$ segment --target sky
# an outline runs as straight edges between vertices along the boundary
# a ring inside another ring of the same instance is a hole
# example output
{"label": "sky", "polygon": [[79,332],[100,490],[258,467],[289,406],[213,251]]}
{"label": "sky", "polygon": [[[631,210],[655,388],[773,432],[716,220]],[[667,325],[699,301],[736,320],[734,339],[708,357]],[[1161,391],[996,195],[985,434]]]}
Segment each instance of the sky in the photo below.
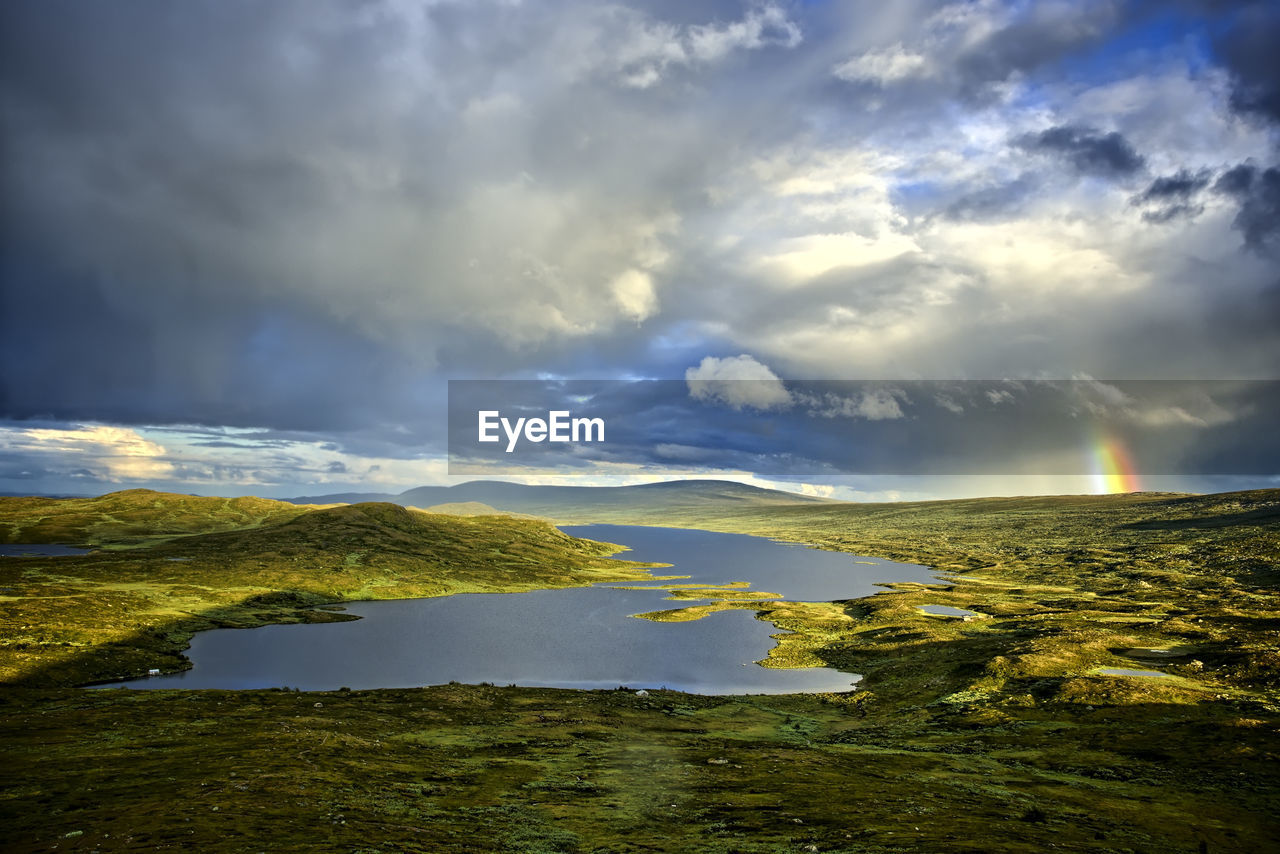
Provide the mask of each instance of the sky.
{"label": "sky", "polygon": [[[325,2],[15,0],[0,8],[0,493],[91,494],[138,486],[201,494],[287,496],[461,482],[448,460],[449,380],[675,380],[687,393],[688,415],[646,452],[596,459],[548,482],[613,485],[697,473],[857,500],[1107,490],[1095,452],[1111,440],[1081,427],[1079,462],[1030,470],[851,470],[810,449],[850,431],[884,427],[890,403],[858,391],[827,406],[804,405],[807,382],[884,381],[905,425],[923,382],[1061,381],[1129,413],[1163,411],[1112,396],[1128,380],[1205,383],[1175,418],[1189,443],[1201,428],[1242,449],[1265,443],[1280,346],[1280,12],[1274,3],[1215,0],[1056,2],[551,2],[423,0]],[[1200,491],[1278,485],[1275,454],[1158,466],[1129,486]],[[718,456],[722,419],[780,414],[812,416],[740,459]],[[766,398],[739,402],[707,382],[746,382]],[[815,458],[804,472],[775,463],[797,453]]]}

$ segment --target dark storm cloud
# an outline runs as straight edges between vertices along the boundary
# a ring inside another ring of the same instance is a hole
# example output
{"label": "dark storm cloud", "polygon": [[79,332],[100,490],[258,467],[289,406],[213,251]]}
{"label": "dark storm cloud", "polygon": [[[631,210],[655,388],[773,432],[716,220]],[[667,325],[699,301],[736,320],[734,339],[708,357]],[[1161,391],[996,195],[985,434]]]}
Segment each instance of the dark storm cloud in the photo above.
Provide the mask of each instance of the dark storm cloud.
{"label": "dark storm cloud", "polygon": [[1270,2],[1256,2],[1247,5],[1233,17],[1214,42],[1215,50],[1233,76],[1232,107],[1238,111],[1263,117],[1273,122],[1280,121],[1280,52],[1275,48],[1280,42],[1280,7]]}
{"label": "dark storm cloud", "polygon": [[1142,217],[1144,221],[1154,224],[1164,224],[1180,218],[1194,218],[1204,211],[1204,205],[1180,204],[1171,204],[1155,209],[1144,211]]}
{"label": "dark storm cloud", "polygon": [[[1280,6],[1266,2],[1241,2],[1207,6],[1210,12],[1216,12],[1224,7],[1232,13],[1224,17],[1213,41],[1214,52],[1232,76],[1231,107],[1240,114],[1273,123],[1280,122],[1280,52],[1275,48],[1280,42]],[[1235,199],[1240,204],[1233,225],[1244,237],[1246,247],[1258,253],[1274,247],[1276,236],[1280,231],[1280,173],[1276,166],[1260,167],[1253,163],[1242,163],[1224,172],[1215,183],[1213,189]]]}
{"label": "dark storm cloud", "polygon": [[[333,187],[308,167],[308,152],[293,141],[332,135],[325,116],[339,117],[359,103],[338,72],[317,76],[319,91],[290,78],[282,58],[291,17],[287,3],[252,9],[238,4],[191,5],[181,10],[169,4],[6,3],[0,71],[5,99],[2,117],[9,156],[5,157],[3,363],[3,384],[6,415],[109,419],[131,423],[172,420],[310,427],[349,425],[366,389],[390,381],[389,357],[367,361],[374,347],[357,332],[299,301],[273,305],[256,254],[265,250],[253,235],[302,218],[307,208],[334,204]],[[360,30],[322,34],[294,31],[299,46],[359,60],[376,55],[377,39]],[[307,110],[320,97],[343,102],[338,111]],[[323,31],[324,13],[318,5],[313,25]]]}
{"label": "dark storm cloud", "polygon": [[1104,133],[1092,128],[1064,125],[1060,125],[1032,134],[1025,135],[1016,140],[1018,147],[1030,152],[1047,154],[1062,158],[1081,174],[1110,178],[1126,177],[1142,169],[1146,161],[1119,132]]}
{"label": "dark storm cloud", "polygon": [[1236,199],[1240,207],[1232,225],[1243,234],[1246,247],[1260,252],[1274,247],[1280,234],[1280,168],[1274,167],[1261,168],[1251,162],[1238,165],[1223,173],[1214,184],[1214,190]]}
{"label": "dark storm cloud", "polygon": [[419,392],[423,377],[376,343],[331,319],[256,301],[221,301],[216,293],[158,293],[139,303],[117,281],[1,264],[7,285],[0,293],[0,362],[8,368],[0,376],[0,403],[9,417],[46,417],[140,423],[198,423],[243,426],[269,425],[294,430],[349,429],[365,424],[365,413],[376,409],[401,421],[424,417],[432,401]]}
{"label": "dark storm cloud", "polygon": [[434,410],[418,388],[441,368],[480,373],[511,371],[601,334],[643,341],[637,325],[660,308],[652,285],[681,211],[697,207],[700,189],[723,162],[707,138],[726,143],[781,126],[736,111],[734,90],[688,91],[676,102],[645,87],[711,75],[737,53],[788,51],[802,38],[780,6],[688,3],[675,22],[658,21],[644,11],[577,3],[546,10],[505,6],[296,3],[111,3],[5,3],[0,38],[0,115],[6,146],[3,173],[4,304],[0,406],[6,415],[334,429],[392,420],[414,426]]}
{"label": "dark storm cloud", "polygon": [[1143,192],[1131,198],[1131,204],[1146,207],[1142,215],[1145,221],[1157,224],[1164,223],[1183,217],[1194,217],[1203,212],[1205,206],[1192,201],[1209,184],[1213,174],[1205,168],[1194,173],[1184,169],[1172,175],[1157,177]]}
{"label": "dark storm cloud", "polygon": [[1134,199],[1138,203],[1177,201],[1187,201],[1195,194],[1208,185],[1212,175],[1208,170],[1201,170],[1194,174],[1184,169],[1172,175],[1158,177],[1140,194]]}
{"label": "dark storm cloud", "polygon": [[1223,193],[1236,197],[1247,196],[1259,171],[1255,164],[1240,164],[1225,171],[1217,180],[1214,185],[1214,190]]}

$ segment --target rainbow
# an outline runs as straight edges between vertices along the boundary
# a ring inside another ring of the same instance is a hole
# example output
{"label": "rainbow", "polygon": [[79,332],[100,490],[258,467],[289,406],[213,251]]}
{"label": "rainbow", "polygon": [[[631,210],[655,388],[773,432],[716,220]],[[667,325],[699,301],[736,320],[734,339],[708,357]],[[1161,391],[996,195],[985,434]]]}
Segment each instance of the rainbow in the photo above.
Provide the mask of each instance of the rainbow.
{"label": "rainbow", "polygon": [[1128,493],[1141,491],[1138,474],[1134,470],[1130,455],[1122,443],[1116,439],[1099,437],[1093,445],[1093,476],[1095,493],[1105,494]]}

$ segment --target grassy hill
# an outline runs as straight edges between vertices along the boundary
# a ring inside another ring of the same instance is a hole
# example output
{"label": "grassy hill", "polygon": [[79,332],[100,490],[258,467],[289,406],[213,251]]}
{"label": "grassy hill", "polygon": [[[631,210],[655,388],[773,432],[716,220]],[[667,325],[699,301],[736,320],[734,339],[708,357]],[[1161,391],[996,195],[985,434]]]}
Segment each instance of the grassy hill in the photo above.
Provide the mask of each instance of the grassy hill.
{"label": "grassy hill", "polygon": [[645,514],[659,514],[673,509],[717,511],[731,511],[739,508],[826,504],[826,499],[720,480],[684,480],[617,487],[587,487],[523,484],[494,481],[474,481],[453,486],[423,486],[397,494],[345,493],[293,499],[296,503],[321,504],[385,501],[418,507],[467,502],[484,503],[500,511],[527,514],[556,519],[581,519],[591,514],[611,511],[618,518],[634,520]]}
{"label": "grassy hill", "polygon": [[145,489],[130,489],[93,498],[54,499],[37,497],[0,497],[0,543],[42,544],[59,543],[71,545],[116,547],[144,545],[191,534],[243,529],[288,520],[310,509],[291,503],[250,497],[236,498],[215,498],[157,492]]}

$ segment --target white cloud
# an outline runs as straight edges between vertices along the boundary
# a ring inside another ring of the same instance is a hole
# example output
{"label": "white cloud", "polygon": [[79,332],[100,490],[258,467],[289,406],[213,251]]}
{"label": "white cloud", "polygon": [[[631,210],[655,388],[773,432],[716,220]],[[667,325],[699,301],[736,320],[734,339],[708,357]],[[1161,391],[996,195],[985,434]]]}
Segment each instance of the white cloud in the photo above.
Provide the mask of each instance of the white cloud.
{"label": "white cloud", "polygon": [[789,147],[751,162],[736,176],[739,183],[731,192],[741,193],[726,208],[719,242],[730,248],[734,263],[744,271],[787,286],[799,286],[833,269],[868,267],[899,256],[917,253],[920,247],[892,198],[893,172],[906,164],[894,153],[862,148],[815,150]]}
{"label": "white cloud", "polygon": [[934,397],[935,403],[940,407],[954,414],[963,414],[965,410],[963,406],[948,395],[939,394]]}
{"label": "white cloud", "polygon": [[692,398],[705,401],[720,401],[736,409],[751,408],[761,410],[789,408],[793,399],[779,378],[767,367],[748,355],[743,354],[732,358],[705,357],[697,367],[687,368],[685,378]]}
{"label": "white cloud", "polygon": [[783,239],[778,253],[761,258],[759,263],[766,268],[773,268],[780,277],[790,282],[804,282],[831,270],[868,266],[919,250],[916,242],[909,236],[898,234],[865,235],[854,232],[836,234],[816,234]]}
{"label": "white cloud", "polygon": [[992,405],[999,405],[1007,403],[1011,403],[1015,400],[1012,393],[1006,390],[998,389],[992,389],[985,392],[985,396]]}
{"label": "white cloud", "polygon": [[1094,220],[1084,220],[1064,211],[1060,214],[1049,212],[1008,221],[963,223],[939,222],[918,238],[925,251],[948,267],[971,269],[980,274],[989,288],[1020,300],[1058,291],[1080,294],[1098,290],[1113,294],[1145,286],[1150,280],[1150,273],[1129,261],[1118,237],[1130,230],[1117,221],[1111,234],[1098,226],[1110,217],[1102,204]]}
{"label": "white cloud", "polygon": [[651,278],[647,273],[629,268],[613,280],[611,287],[615,301],[626,315],[637,322],[641,322],[651,316],[657,308],[657,299]]}
{"label": "white cloud", "polygon": [[955,65],[958,57],[980,45],[983,41],[1009,22],[1012,14],[1007,7],[991,0],[955,3],[943,7],[915,26],[908,39],[883,47],[873,47],[851,56],[835,65],[830,72],[837,78],[851,82],[867,82],[886,85],[913,79],[933,78],[944,74]]}
{"label": "white cloud", "polygon": [[899,403],[906,400],[906,394],[899,389],[875,389],[854,395],[846,396],[831,393],[820,395],[798,395],[800,402],[807,408],[810,415],[827,418],[842,418],[861,419],[873,421],[898,419],[905,416]]}
{"label": "white cloud", "polygon": [[925,55],[905,49],[900,43],[889,48],[869,51],[853,57],[837,65],[832,72],[837,78],[849,81],[870,82],[882,84],[897,82],[908,78],[925,76],[932,72]]}
{"label": "white cloud", "polygon": [[[1183,168],[1215,174],[1249,157],[1264,163],[1269,150],[1265,128],[1237,120],[1225,106],[1231,88],[1217,71],[1196,68],[1175,51],[1150,71],[1093,86],[1064,81],[1031,86],[1013,75],[1000,96],[966,110],[932,110],[927,121],[889,120],[850,143],[822,146],[803,136],[764,152],[716,189],[716,230],[705,237],[722,266],[743,282],[724,322],[705,326],[709,335],[732,334],[732,343],[797,376],[847,378],[850,364],[873,376],[931,377],[1064,376],[1082,369],[1109,376],[1196,376],[1221,328],[1205,319],[1205,309],[1217,301],[1248,305],[1275,279],[1240,249],[1240,236],[1231,229],[1236,206],[1228,199],[1205,191],[1200,216],[1153,226],[1131,200],[1153,177]],[[1086,179],[1049,161],[1034,162],[1013,143],[1021,134],[1060,125],[1119,129],[1148,163],[1149,172],[1118,181]],[[1011,24],[997,3],[959,4],[937,19],[959,50]],[[1257,341],[1239,340],[1240,359],[1222,358],[1228,374],[1265,372]],[[890,38],[875,50],[924,54],[912,39]],[[1080,25],[1083,31],[1106,19],[1106,9],[1094,8]],[[1223,284],[1211,294],[1202,287],[1207,274]],[[1177,347],[1175,328],[1197,343]],[[972,197],[979,201],[967,208],[951,204]]]}
{"label": "white cloud", "polygon": [[799,28],[780,6],[770,4],[750,10],[742,20],[725,24],[702,25],[691,28],[688,35],[688,49],[693,58],[705,62],[713,62],[721,59],[736,49],[754,50],[767,46],[796,47],[803,39]]}
{"label": "white cloud", "polygon": [[363,488],[398,491],[418,485],[447,482],[448,463],[444,457],[391,457],[345,452],[330,441],[283,438],[256,430],[227,430],[196,427],[156,428],[96,424],[37,428],[0,426],[0,451],[8,460],[6,477],[23,468],[55,482],[76,483],[78,491],[93,483],[135,485],[182,491],[212,487],[240,492],[249,490],[294,496],[299,488],[360,482]]}
{"label": "white cloud", "polygon": [[163,446],[142,436],[134,429],[103,425],[90,425],[65,428],[34,428],[0,427],[0,447],[6,454],[23,458],[32,468],[51,469],[118,483],[127,481],[166,478],[172,475],[175,466],[166,458],[167,452]]}
{"label": "white cloud", "polygon": [[625,86],[640,89],[647,89],[661,82],[672,68],[693,68],[719,63],[736,51],[750,51],[773,47],[792,49],[804,39],[799,27],[779,5],[767,4],[750,9],[740,20],[679,27],[629,10],[624,12],[616,7],[609,8],[605,18],[626,21],[625,35],[600,56],[600,63],[611,68]]}

